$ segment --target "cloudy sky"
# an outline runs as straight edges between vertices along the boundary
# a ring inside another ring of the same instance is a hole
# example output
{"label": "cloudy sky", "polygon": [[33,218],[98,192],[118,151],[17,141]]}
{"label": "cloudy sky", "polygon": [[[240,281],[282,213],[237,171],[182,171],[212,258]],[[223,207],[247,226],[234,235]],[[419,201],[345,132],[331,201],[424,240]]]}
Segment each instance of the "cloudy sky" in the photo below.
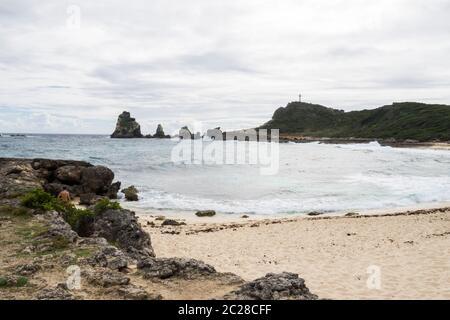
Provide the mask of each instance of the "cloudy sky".
{"label": "cloudy sky", "polygon": [[0,132],[73,133],[112,133],[118,113],[127,109],[138,119],[144,133],[153,132],[160,121],[170,133],[185,124],[201,124],[205,127],[220,126],[229,129],[252,127],[268,120],[276,108],[296,99],[301,91],[305,100],[347,110],[370,108],[398,101],[418,101],[450,104],[450,0],[444,0],[213,0],[130,0],[126,1],[52,0],[39,1],[0,0]]}

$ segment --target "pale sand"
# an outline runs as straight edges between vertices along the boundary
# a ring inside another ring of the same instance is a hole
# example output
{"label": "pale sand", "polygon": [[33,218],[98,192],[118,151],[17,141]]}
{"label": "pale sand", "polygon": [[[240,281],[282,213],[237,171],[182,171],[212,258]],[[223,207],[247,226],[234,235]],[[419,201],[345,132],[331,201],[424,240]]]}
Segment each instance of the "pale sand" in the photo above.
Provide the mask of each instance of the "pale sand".
{"label": "pale sand", "polygon": [[[262,220],[239,222],[206,223],[190,222],[186,226],[160,227],[160,222],[147,215],[139,214],[140,220],[152,237],[152,244],[158,257],[180,257],[195,258],[215,266],[218,271],[236,273],[248,281],[272,272],[287,271],[297,273],[305,280],[310,290],[321,298],[342,299],[450,299],[450,208],[441,211],[431,210],[412,215],[348,217],[335,217],[301,218],[277,220]],[[381,268],[381,290],[369,289],[366,282],[369,276],[367,268],[374,265]],[[204,222],[211,221],[204,217]],[[155,226],[146,225],[153,222]]]}

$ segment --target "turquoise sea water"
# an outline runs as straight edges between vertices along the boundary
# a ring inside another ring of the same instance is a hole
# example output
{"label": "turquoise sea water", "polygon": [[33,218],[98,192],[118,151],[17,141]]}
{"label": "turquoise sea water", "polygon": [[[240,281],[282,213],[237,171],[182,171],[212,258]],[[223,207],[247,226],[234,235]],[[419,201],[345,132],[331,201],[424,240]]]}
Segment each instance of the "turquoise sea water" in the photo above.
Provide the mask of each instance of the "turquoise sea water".
{"label": "turquoise sea water", "polygon": [[[375,209],[389,207],[397,207],[450,200],[450,151],[383,148],[376,143],[353,145],[297,144],[279,144],[279,172],[274,175],[261,175],[260,166],[247,164],[222,164],[194,165],[171,162],[171,152],[178,142],[174,140],[132,139],[111,139],[107,136],[69,135],[29,135],[25,137],[0,136],[0,157],[46,158],[84,160],[93,163],[107,166],[115,172],[116,179],[122,181],[122,186],[135,185],[140,189],[141,201],[132,205],[136,208],[167,211],[191,211],[199,209],[212,209],[223,213],[272,214],[281,215],[314,211],[330,211]],[[251,149],[256,143],[230,141],[226,144],[247,144]],[[202,142],[206,145],[224,142]]]}

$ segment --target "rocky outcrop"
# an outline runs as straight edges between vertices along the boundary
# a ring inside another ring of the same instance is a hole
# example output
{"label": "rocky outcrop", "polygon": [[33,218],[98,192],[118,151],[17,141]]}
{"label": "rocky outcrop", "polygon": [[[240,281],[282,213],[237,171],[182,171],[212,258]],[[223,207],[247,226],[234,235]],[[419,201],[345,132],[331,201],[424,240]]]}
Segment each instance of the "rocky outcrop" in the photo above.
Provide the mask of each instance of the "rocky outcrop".
{"label": "rocky outcrop", "polygon": [[97,266],[114,270],[118,270],[120,271],[126,269],[128,266],[130,258],[119,249],[117,247],[104,243],[100,249],[87,259],[87,263],[92,266]]}
{"label": "rocky outcrop", "polygon": [[31,166],[31,161],[27,160],[6,158],[0,158],[0,198],[7,199],[11,199],[29,191],[42,186],[41,181],[41,174]]}
{"label": "rocky outcrop", "polygon": [[[236,274],[217,272],[214,267],[198,260],[183,258],[156,258],[151,243],[150,235],[143,230],[132,211],[123,209],[108,209],[106,205],[101,213],[96,207],[95,214],[87,216],[82,228],[76,234],[60,213],[54,211],[44,212],[40,209],[28,209],[20,206],[20,196],[27,191],[50,184],[57,184],[89,191],[86,202],[101,196],[93,192],[102,193],[109,192],[112,187],[111,182],[114,176],[107,168],[93,166],[86,162],[39,159],[28,160],[22,159],[0,159],[0,223],[6,239],[10,239],[8,235],[14,235],[14,241],[1,241],[0,258],[4,266],[8,267],[6,273],[0,274],[3,285],[15,290],[6,293],[0,290],[0,298],[11,298],[55,300],[80,299],[161,299],[161,295],[154,291],[163,286],[164,295],[172,293],[172,297],[180,297],[180,282],[201,288],[206,283],[213,283],[211,295],[198,294],[202,298],[220,298],[224,292],[233,291],[223,298],[230,299],[317,299],[316,295],[311,294],[301,278],[292,273],[269,274],[265,277],[246,283]],[[69,290],[67,268],[74,265],[79,266],[82,277],[83,284],[80,290]],[[167,220],[163,225],[171,228],[180,223]],[[14,261],[9,266],[10,258],[20,253],[20,262]],[[48,275],[44,274],[49,269],[55,277],[55,281],[48,281]],[[186,297],[192,297],[190,291]],[[101,185],[106,181],[106,186]]]}
{"label": "rocky outcrop", "polygon": [[152,136],[150,135],[147,137],[151,138],[166,139],[170,139],[171,137],[170,135],[166,135],[161,124],[158,124],[156,131],[156,133]]}
{"label": "rocky outcrop", "polygon": [[161,300],[162,296],[158,294],[152,294],[148,293],[145,289],[139,286],[131,284],[125,285],[127,286],[122,286],[117,289],[117,293],[123,298],[127,300]]}
{"label": "rocky outcrop", "polygon": [[111,136],[111,138],[142,138],[143,136],[141,133],[140,125],[136,121],[134,117],[133,119],[128,111],[124,111],[118,118],[115,130]]}
{"label": "rocky outcrop", "polygon": [[250,282],[248,282],[243,285],[237,290],[232,292],[224,298],[230,299],[245,300],[315,300],[319,298],[316,295],[312,294],[306,286],[304,279],[299,278],[298,274],[283,272],[284,273],[276,274],[270,273],[263,277]]}
{"label": "rocky outcrop", "polygon": [[126,188],[121,190],[122,193],[124,194],[127,201],[137,201],[139,200],[138,195],[139,192],[136,187],[132,186]]}
{"label": "rocky outcrop", "polygon": [[150,236],[143,230],[138,222],[134,212],[124,209],[110,209],[98,214],[89,222],[85,224],[84,228],[80,232],[80,236],[89,237],[101,237],[106,239],[109,243],[113,243],[133,259],[140,260],[155,256],[151,243]]}
{"label": "rocky outcrop", "polygon": [[87,279],[89,283],[100,286],[105,288],[115,286],[128,285],[130,282],[130,278],[125,276],[119,272],[106,269],[102,270],[97,270],[95,271],[91,270],[87,270],[81,274]]}
{"label": "rocky outcrop", "polygon": [[185,279],[193,279],[201,276],[205,276],[217,273],[213,267],[201,261],[193,259],[175,258],[149,258],[141,261],[138,265],[138,267],[143,274],[144,278],[149,279],[154,278],[165,279],[173,277],[177,277]]}
{"label": "rocky outcrop", "polygon": [[38,292],[36,296],[37,301],[38,300],[75,300],[75,298],[63,285],[59,285],[54,288],[45,288]]}
{"label": "rocky outcrop", "polygon": [[112,183],[115,174],[109,169],[103,166],[95,166],[89,163],[81,161],[41,159],[22,159],[0,158],[0,197],[12,197],[16,194],[24,193],[33,189],[40,187],[55,195],[62,191],[65,186],[72,196],[79,196],[90,193],[96,196],[107,196],[111,198],[117,198],[117,193],[120,188],[120,182]]}

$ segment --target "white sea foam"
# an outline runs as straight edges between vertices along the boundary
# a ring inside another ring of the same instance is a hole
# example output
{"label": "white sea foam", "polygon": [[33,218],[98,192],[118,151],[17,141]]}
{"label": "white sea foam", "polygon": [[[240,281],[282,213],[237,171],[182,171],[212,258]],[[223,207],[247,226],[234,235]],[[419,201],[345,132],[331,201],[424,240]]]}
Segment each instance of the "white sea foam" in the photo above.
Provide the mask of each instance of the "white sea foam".
{"label": "white sea foam", "polygon": [[[156,210],[192,211],[199,209],[211,209],[226,213],[286,214],[316,211],[331,211],[377,209],[391,207],[410,206],[424,203],[450,201],[450,151],[441,150],[392,148],[381,146],[377,143],[336,145],[315,143],[281,144],[279,150],[280,155],[279,172],[273,176],[261,176],[258,165],[219,165],[213,164],[201,165],[175,164],[171,162],[170,154],[177,141],[152,139],[107,139],[103,136],[42,136],[38,139],[17,139],[5,137],[1,139],[0,156],[62,158],[83,160],[110,167],[124,186],[135,185],[141,190],[141,201],[129,204],[139,209]],[[247,143],[228,141],[226,144]],[[205,142],[205,144],[225,142]]]}

